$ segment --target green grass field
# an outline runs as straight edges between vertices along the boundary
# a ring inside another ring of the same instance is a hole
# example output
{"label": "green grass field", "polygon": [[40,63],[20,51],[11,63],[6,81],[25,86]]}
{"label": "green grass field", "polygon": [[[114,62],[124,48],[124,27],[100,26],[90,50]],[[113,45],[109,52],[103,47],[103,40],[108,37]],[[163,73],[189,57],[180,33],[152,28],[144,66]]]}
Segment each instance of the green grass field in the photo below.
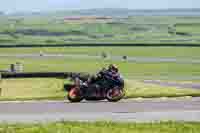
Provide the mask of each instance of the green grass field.
{"label": "green grass field", "polygon": [[9,124],[11,125],[5,124],[1,124],[0,127],[0,132],[5,133],[39,133],[88,133],[88,131],[94,133],[134,133],[185,133],[199,133],[200,127],[200,123],[190,122],[167,122],[147,123],[123,123],[103,122],[88,123],[80,122],[62,122],[58,123],[54,123],[36,124]]}
{"label": "green grass field", "polygon": [[5,80],[1,81],[0,85],[1,91],[1,95],[0,100],[21,100],[25,99],[27,100],[36,99],[40,100],[41,99],[64,99],[65,94],[66,95],[63,88],[64,81],[60,79],[12,79],[10,80]]}
{"label": "green grass field", "polygon": [[157,16],[147,17],[143,16],[130,17],[127,19],[122,19],[114,18],[111,20],[98,21],[94,20],[90,21],[80,21],[76,22],[64,21],[65,16],[60,16],[59,19],[55,16],[51,16],[25,17],[21,18],[21,17],[6,16],[1,18],[0,27],[0,44],[4,45],[21,44],[56,44],[89,43],[115,43],[117,44],[128,43],[132,44],[137,43],[151,43],[162,44],[166,43],[179,44],[183,44],[187,43],[192,44],[200,44],[199,34],[200,30],[199,25],[199,17],[187,17],[183,18],[175,16]]}
{"label": "green grass field", "polygon": [[[98,60],[90,59],[74,59],[65,57],[67,58],[42,58],[44,59],[36,58],[30,58],[32,59],[24,58],[1,58],[0,63],[0,69],[8,69],[10,64],[17,62],[20,62],[24,64],[24,69],[27,73],[27,71],[62,71],[85,72],[94,73],[103,67],[111,63],[115,63],[118,64],[121,71],[123,75],[127,78],[149,77],[153,77],[158,78],[164,76],[171,78],[180,77],[185,77],[198,76],[200,70],[199,64],[181,63],[174,63],[162,62],[158,63],[154,62],[148,63],[143,62],[141,63],[136,62],[116,61],[112,61],[104,59],[96,59]],[[75,47],[51,48],[48,47],[44,48],[0,48],[0,54],[34,54],[64,54],[79,55],[83,54],[92,55],[97,55],[100,57],[103,52],[110,56],[118,55],[119,57],[124,55],[134,57],[154,57],[159,58],[159,57],[163,58],[186,59],[190,60],[193,59],[198,59],[200,55],[200,48],[192,47],[83,47],[73,48]]]}

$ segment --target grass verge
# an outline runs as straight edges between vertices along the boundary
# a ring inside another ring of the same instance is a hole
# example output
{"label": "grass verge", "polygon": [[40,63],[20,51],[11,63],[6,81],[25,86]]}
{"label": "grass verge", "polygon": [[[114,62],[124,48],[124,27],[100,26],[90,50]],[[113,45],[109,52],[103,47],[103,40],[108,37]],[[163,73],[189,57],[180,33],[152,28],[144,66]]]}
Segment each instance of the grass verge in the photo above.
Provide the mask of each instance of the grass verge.
{"label": "grass verge", "polygon": [[103,122],[88,123],[80,122],[58,122],[60,123],[55,123],[35,124],[14,124],[10,125],[6,124],[1,124],[0,127],[0,132],[5,133],[37,133],[86,133],[90,132],[95,133],[134,133],[185,133],[199,133],[200,127],[200,123],[192,122],[168,122],[148,123],[123,123]]}
{"label": "grass verge", "polygon": [[190,96],[195,97],[200,96],[200,90],[193,89],[189,88],[182,88],[174,87],[170,86],[170,87],[163,86],[151,84],[147,84],[142,82],[131,80],[127,80],[126,83],[126,97],[124,98],[136,98],[140,97],[145,98],[151,98],[168,97],[177,97]]}
{"label": "grass verge", "polygon": [[[63,86],[64,82],[69,82],[62,79],[5,79],[7,80],[3,80],[0,84],[0,88],[2,88],[0,99],[2,101],[23,100],[62,100],[66,97],[66,92],[64,91]],[[144,83],[139,81],[131,80],[126,80],[126,94],[125,98],[136,98],[140,97],[145,98],[150,98],[167,97],[171,97],[192,96],[200,96],[200,90],[191,89],[184,88],[186,89],[182,89],[174,87],[165,87],[157,85],[147,84]]]}

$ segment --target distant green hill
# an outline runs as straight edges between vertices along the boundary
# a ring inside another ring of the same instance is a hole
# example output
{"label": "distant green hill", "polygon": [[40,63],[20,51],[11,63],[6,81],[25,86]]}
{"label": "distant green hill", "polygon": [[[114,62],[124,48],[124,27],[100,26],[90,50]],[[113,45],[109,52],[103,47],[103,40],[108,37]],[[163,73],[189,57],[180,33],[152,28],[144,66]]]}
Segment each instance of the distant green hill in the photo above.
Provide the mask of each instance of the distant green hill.
{"label": "distant green hill", "polygon": [[0,15],[4,15],[4,12],[0,11]]}
{"label": "distant green hill", "polygon": [[117,8],[93,8],[95,9],[90,9],[72,10],[58,11],[40,12],[28,12],[30,13],[22,12],[18,12],[11,15],[15,15],[53,15],[66,15],[79,16],[83,15],[86,16],[90,15],[97,16],[119,16],[117,17],[124,16],[152,16],[153,15],[158,16],[156,15],[163,16],[184,16],[200,16],[200,10],[199,8],[191,9],[190,8],[186,9],[182,8],[182,9],[145,9],[135,10],[135,9]]}

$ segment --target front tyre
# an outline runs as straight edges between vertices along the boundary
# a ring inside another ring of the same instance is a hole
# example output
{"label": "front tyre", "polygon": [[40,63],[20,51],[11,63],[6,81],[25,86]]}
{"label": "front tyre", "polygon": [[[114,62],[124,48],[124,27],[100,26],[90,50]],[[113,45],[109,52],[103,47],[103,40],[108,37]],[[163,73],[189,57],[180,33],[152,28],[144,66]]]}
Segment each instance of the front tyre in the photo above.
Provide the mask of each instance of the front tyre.
{"label": "front tyre", "polygon": [[106,99],[110,102],[116,102],[120,100],[124,97],[124,93],[123,89],[118,89],[120,88],[116,87],[112,89],[109,89],[106,94]]}
{"label": "front tyre", "polygon": [[70,102],[80,102],[84,99],[82,94],[81,90],[76,88],[75,86],[73,89],[72,87],[68,93],[67,97]]}

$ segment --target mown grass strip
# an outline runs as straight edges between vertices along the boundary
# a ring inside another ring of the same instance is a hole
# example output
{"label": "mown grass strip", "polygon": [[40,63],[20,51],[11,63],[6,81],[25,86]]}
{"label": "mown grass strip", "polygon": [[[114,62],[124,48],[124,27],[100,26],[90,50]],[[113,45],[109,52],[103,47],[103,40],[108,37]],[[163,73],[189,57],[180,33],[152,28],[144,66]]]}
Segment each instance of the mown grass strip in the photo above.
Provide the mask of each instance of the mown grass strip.
{"label": "mown grass strip", "polygon": [[200,129],[200,123],[194,122],[167,122],[147,123],[126,123],[106,122],[93,122],[95,123],[87,122],[66,122],[62,121],[64,122],[51,123],[35,124],[1,124],[0,127],[0,132],[5,133],[89,133],[87,132],[95,133],[199,133]]}

